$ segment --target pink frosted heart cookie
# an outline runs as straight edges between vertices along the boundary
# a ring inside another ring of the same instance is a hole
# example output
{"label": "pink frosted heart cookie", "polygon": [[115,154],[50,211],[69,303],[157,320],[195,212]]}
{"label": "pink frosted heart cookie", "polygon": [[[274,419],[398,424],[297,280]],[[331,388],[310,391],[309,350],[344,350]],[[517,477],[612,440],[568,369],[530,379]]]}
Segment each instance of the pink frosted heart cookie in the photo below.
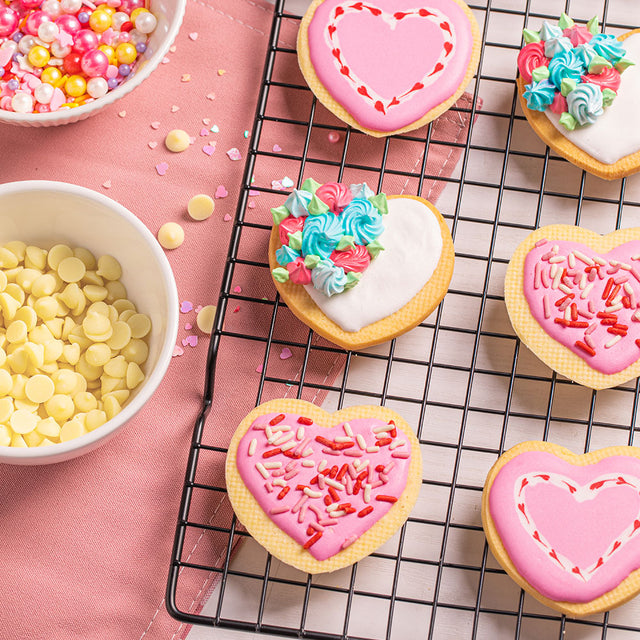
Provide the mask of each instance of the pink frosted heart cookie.
{"label": "pink frosted heart cookie", "polygon": [[640,375],[640,228],[623,229],[603,236],[579,227],[567,225],[552,225],[536,230],[519,245],[509,264],[505,280],[505,300],[510,319],[518,336],[540,359],[559,373],[581,384],[596,389],[610,388]]}
{"label": "pink frosted heart cookie", "polygon": [[421,483],[421,456],[419,444],[412,430],[400,416],[385,407],[363,406],[352,407],[330,414],[312,404],[300,400],[282,399],[268,402],[257,407],[240,424],[230,443],[226,463],[226,479],[229,498],[238,517],[252,536],[272,554],[288,564],[310,573],[334,571],[354,563],[377,549],[404,523],[417,498]]}
{"label": "pink frosted heart cookie", "polygon": [[510,577],[541,602],[568,615],[583,616],[609,610],[622,604],[640,593],[640,448],[619,446],[577,456],[560,446],[544,442],[524,442],[504,453],[489,472],[482,498],[482,521],[491,551]]}
{"label": "pink frosted heart cookie", "polygon": [[379,137],[409,131],[423,126],[446,111],[461,95],[476,71],[480,52],[480,32],[476,21],[468,6],[461,0],[314,0],[304,16],[299,30],[297,48],[300,67],[307,82],[320,101],[340,119],[368,134]]}

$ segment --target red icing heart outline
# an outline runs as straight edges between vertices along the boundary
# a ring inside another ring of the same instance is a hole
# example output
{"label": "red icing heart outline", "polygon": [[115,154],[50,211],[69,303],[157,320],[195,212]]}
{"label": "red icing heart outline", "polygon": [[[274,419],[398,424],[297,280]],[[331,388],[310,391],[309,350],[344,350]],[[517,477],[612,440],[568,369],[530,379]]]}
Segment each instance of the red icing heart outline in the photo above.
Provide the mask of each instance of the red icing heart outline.
{"label": "red icing heart outline", "polygon": [[[355,91],[369,101],[376,110],[384,114],[392,107],[404,103],[419,91],[423,90],[432,84],[442,75],[446,68],[456,44],[455,32],[446,15],[436,9],[417,8],[401,12],[389,13],[375,6],[361,2],[350,4],[346,2],[341,5],[337,6],[334,12],[333,21],[328,24],[326,37],[333,54],[336,69],[344,76]],[[369,11],[373,17],[379,17],[393,28],[398,23],[405,18],[424,19],[436,23],[442,32],[445,40],[443,44],[443,51],[434,65],[425,75],[403,94],[386,100],[365,82],[358,77],[343,56],[337,31],[338,24],[346,16],[365,11]]]}

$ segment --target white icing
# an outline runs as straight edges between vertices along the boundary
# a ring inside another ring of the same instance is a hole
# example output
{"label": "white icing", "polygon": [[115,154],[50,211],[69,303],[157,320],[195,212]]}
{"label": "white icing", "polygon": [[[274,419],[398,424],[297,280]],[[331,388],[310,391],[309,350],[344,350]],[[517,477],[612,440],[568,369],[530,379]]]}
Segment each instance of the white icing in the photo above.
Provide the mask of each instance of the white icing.
{"label": "white icing", "polygon": [[569,140],[588,154],[604,164],[612,164],[624,157],[640,150],[640,128],[637,124],[640,101],[640,34],[634,34],[624,40],[624,46],[627,52],[625,57],[635,62],[635,66],[630,67],[623,72],[618,94],[611,105],[604,109],[604,114],[593,124],[570,131],[559,123],[560,116],[547,109],[544,113],[553,125]]}
{"label": "white icing", "polygon": [[385,249],[370,263],[356,287],[329,298],[309,284],[304,287],[323,313],[346,331],[355,332],[394,313],[405,305],[421,290],[432,275],[439,261],[443,244],[439,222],[429,207],[419,201],[409,198],[388,199],[389,213],[384,216],[385,229],[379,239]]}

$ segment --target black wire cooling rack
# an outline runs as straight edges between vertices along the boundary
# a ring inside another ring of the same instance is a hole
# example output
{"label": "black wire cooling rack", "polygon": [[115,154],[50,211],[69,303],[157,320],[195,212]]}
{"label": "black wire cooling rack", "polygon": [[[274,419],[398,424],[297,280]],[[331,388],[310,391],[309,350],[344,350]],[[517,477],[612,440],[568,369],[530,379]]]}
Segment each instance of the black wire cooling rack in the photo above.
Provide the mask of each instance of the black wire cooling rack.
{"label": "black wire cooling rack", "polygon": [[[635,0],[492,0],[471,6],[483,31],[479,74],[470,90],[475,98],[465,113],[473,122],[465,142],[453,144],[435,139],[433,124],[417,133],[374,141],[334,120],[315,100],[301,79],[290,81],[286,72],[296,68],[295,33],[301,17],[284,12],[282,0],[276,4],[258,104],[209,352],[202,411],[194,427],[167,588],[167,609],[182,622],[291,637],[326,639],[338,638],[521,639],[629,639],[640,637],[640,605],[633,601],[610,613],[579,620],[568,619],[544,607],[518,589],[491,558],[480,524],[480,499],[485,473],[505,449],[526,439],[548,439],[578,452],[615,444],[634,444],[638,406],[638,381],[597,393],[558,377],[520,345],[509,324],[501,293],[507,261],[518,242],[540,225],[558,222],[583,225],[600,232],[640,225],[640,182],[637,177],[604,183],[554,156],[534,135],[519,110],[514,79],[522,27],[538,28],[542,20],[557,20],[562,10],[581,22],[596,14],[607,31],[615,33],[640,26],[640,8]],[[349,403],[380,403],[396,409],[415,424],[426,462],[419,503],[400,533],[376,552],[350,569],[311,578],[287,567],[260,550],[224,506],[223,470],[226,447],[212,407],[225,399],[244,406],[243,411],[284,391],[302,398],[325,396],[336,407]],[[334,181],[362,175],[381,190],[395,179],[410,193],[424,194],[425,184],[445,184],[438,206],[449,223],[456,248],[456,268],[450,290],[437,311],[410,334],[362,353],[344,352],[306,331],[289,332],[294,320],[273,290],[248,292],[233,285],[240,272],[270,282],[265,250],[270,226],[269,207],[283,204],[283,191],[260,176],[272,175],[276,167],[299,184],[316,171],[330,172]],[[222,400],[216,369],[225,381],[233,372],[233,352],[239,343],[249,343],[258,363],[254,386]],[[450,178],[429,171],[428,152],[442,143],[460,151],[460,161]],[[301,362],[297,376],[279,374],[277,352],[287,346]],[[241,308],[251,308],[262,329],[253,333],[235,325],[233,313]],[[314,380],[312,369],[332,359],[334,379]],[[257,233],[265,237],[261,255],[245,254],[243,247]],[[329,156],[314,151],[329,133],[340,135]],[[391,163],[396,144],[408,149],[406,164]],[[199,591],[188,591],[182,578],[187,573],[198,576]],[[296,152],[270,143],[298,139]],[[203,553],[193,554],[202,538],[211,538]]]}

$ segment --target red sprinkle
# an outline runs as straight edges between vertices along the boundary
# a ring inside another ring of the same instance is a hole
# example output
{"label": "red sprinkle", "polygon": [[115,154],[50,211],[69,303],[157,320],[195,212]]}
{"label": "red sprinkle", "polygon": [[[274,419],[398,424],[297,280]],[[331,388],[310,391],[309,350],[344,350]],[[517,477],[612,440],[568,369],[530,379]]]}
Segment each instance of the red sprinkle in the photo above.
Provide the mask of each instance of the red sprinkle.
{"label": "red sprinkle", "polygon": [[628,326],[623,324],[617,324],[613,326],[615,327],[613,328],[624,330],[628,330]]}
{"label": "red sprinkle", "polygon": [[614,282],[613,278],[609,278],[606,284],[605,288],[603,292],[602,297],[603,301],[608,299],[614,284]]}
{"label": "red sprinkle", "polygon": [[351,508],[351,504],[349,503],[342,503],[338,505],[338,509],[347,509]]}
{"label": "red sprinkle", "polygon": [[573,321],[577,321],[578,319],[577,304],[575,303],[571,303],[571,318]]}
{"label": "red sprinkle", "polygon": [[265,451],[262,455],[263,458],[267,458],[272,457],[281,453],[282,453],[281,447],[267,451]]}
{"label": "red sprinkle", "polygon": [[279,414],[268,423],[272,426],[276,425],[283,421],[285,418],[285,414]]}
{"label": "red sprinkle", "polygon": [[615,326],[617,323],[617,318],[606,318],[602,320],[601,321],[601,325],[606,326]]}
{"label": "red sprinkle", "polygon": [[313,420],[309,418],[301,416],[297,420],[298,423],[301,424],[305,425],[309,425],[313,424]]}
{"label": "red sprinkle", "polygon": [[557,317],[559,318],[555,318],[554,321],[555,323],[560,324],[566,327],[567,326],[569,326],[569,321],[563,318]]}
{"label": "red sprinkle", "polygon": [[318,482],[318,475],[316,475],[310,480],[310,484],[313,485],[317,484]]}
{"label": "red sprinkle", "polygon": [[361,480],[358,479],[354,484],[352,493],[353,493],[354,496],[358,494],[362,485]]}
{"label": "red sprinkle", "polygon": [[575,294],[571,293],[566,295],[555,302],[555,307],[560,307],[565,301],[574,299],[575,298]]}
{"label": "red sprinkle", "polygon": [[384,465],[380,464],[375,467],[375,471],[378,472],[384,471]]}
{"label": "red sprinkle", "polygon": [[323,500],[325,505],[327,506],[331,505],[333,501],[329,495],[325,495]]}
{"label": "red sprinkle", "polygon": [[365,480],[368,476],[368,470],[365,469],[364,471],[360,473],[357,477],[357,479],[361,481]]}
{"label": "red sprinkle", "polygon": [[319,540],[322,536],[322,532],[317,532],[314,536],[309,539],[303,546],[304,550],[309,548]]}
{"label": "red sprinkle", "polygon": [[331,479],[335,479],[339,469],[338,466],[335,465],[331,467],[329,476]]}
{"label": "red sprinkle", "polygon": [[611,334],[616,335],[626,336],[627,334],[627,330],[625,329],[619,329],[614,326],[615,327],[608,327],[607,332]]}
{"label": "red sprinkle", "polygon": [[380,438],[376,440],[376,445],[379,446],[385,446],[390,444],[393,440],[392,438],[388,437],[383,437],[385,438]]}
{"label": "red sprinkle", "polygon": [[300,484],[299,483],[296,487],[296,490],[299,491],[304,491],[305,488],[307,488],[306,485]]}
{"label": "red sprinkle", "polygon": [[613,300],[617,295],[621,288],[621,285],[617,284],[619,285],[615,285],[615,286],[608,297],[606,302],[607,306],[610,306]]}
{"label": "red sprinkle", "polygon": [[282,500],[288,493],[290,491],[290,487],[289,486],[285,486],[280,492],[277,497],[278,500]]}
{"label": "red sprinkle", "polygon": [[313,527],[309,526],[307,529],[306,534],[308,536],[314,535],[313,534],[315,530]]}
{"label": "red sprinkle", "polygon": [[636,339],[635,342],[638,347],[640,347],[640,339]]}
{"label": "red sprinkle", "polygon": [[393,503],[397,502],[397,498],[393,497],[394,496],[382,495],[377,495],[376,498],[377,501],[381,501],[386,502]]}
{"label": "red sprinkle", "polygon": [[363,517],[367,515],[373,511],[373,507],[369,505],[361,510],[362,511],[358,512],[358,517]]}
{"label": "red sprinkle", "polygon": [[316,441],[325,446],[333,449],[336,443],[322,436],[316,436],[315,439]]}
{"label": "red sprinkle", "polygon": [[343,477],[347,473],[348,469],[348,464],[344,463],[337,475],[335,479],[338,481],[342,481]]}
{"label": "red sprinkle", "polygon": [[301,457],[301,453],[296,453],[292,450],[288,450],[283,452],[283,455],[289,458],[298,459]]}
{"label": "red sprinkle", "polygon": [[352,447],[356,444],[352,442],[342,442],[340,443],[332,443],[332,444],[331,448],[336,451],[339,451],[347,449]]}
{"label": "red sprinkle", "polygon": [[596,317],[601,319],[605,318],[612,319],[616,319],[617,321],[617,315],[612,313],[606,312],[597,312]]}
{"label": "red sprinkle", "polygon": [[587,353],[592,356],[596,356],[596,351],[590,347],[585,343],[579,340],[575,342],[575,346],[581,349]]}
{"label": "red sprinkle", "polygon": [[339,496],[335,488],[333,487],[329,487],[328,490],[333,502],[338,502],[339,500]]}
{"label": "red sprinkle", "polygon": [[622,303],[624,308],[628,308],[627,309],[631,307],[631,303],[629,298],[628,296],[624,296],[622,299]]}

